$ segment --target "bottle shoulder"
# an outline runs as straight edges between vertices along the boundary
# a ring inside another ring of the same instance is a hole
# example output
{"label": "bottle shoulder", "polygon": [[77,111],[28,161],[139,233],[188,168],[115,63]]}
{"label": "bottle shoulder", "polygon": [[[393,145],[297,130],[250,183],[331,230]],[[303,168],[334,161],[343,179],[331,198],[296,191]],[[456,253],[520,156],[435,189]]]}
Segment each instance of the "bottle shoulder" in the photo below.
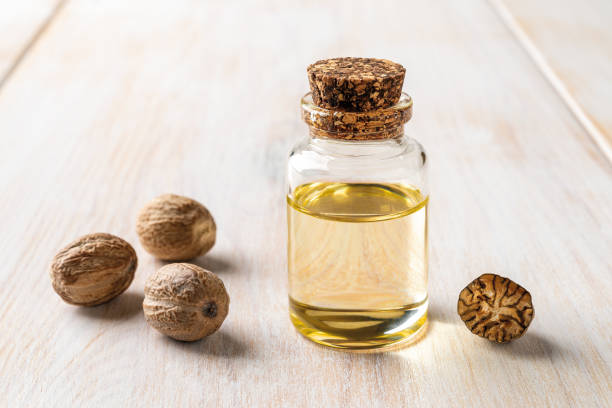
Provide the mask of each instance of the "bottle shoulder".
{"label": "bottle shoulder", "polygon": [[379,167],[384,164],[391,166],[410,166],[416,168],[424,167],[427,163],[427,156],[424,148],[420,142],[413,138],[405,136],[400,139],[393,139],[381,141],[344,141],[313,139],[304,139],[297,143],[292,149],[289,156],[289,165],[297,170],[312,167],[316,168],[322,166],[368,166]]}
{"label": "bottle shoulder", "polygon": [[405,136],[400,139],[392,139],[376,141],[341,141],[326,139],[306,139],[297,143],[291,151],[288,161],[288,183],[294,187],[305,182],[338,180],[358,182],[368,181],[401,183],[419,186],[425,186],[425,176],[428,159],[423,146],[415,139]]}

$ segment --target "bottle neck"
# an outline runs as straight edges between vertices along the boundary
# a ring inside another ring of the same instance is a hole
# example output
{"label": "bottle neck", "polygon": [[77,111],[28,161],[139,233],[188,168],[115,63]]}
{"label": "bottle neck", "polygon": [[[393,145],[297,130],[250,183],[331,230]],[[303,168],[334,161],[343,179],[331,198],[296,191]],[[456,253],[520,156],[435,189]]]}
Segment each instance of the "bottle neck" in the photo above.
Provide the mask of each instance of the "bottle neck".
{"label": "bottle neck", "polygon": [[308,143],[311,148],[321,154],[337,157],[373,159],[383,159],[396,156],[404,151],[410,144],[411,139],[406,136],[403,132],[398,136],[393,138],[347,139],[332,137],[321,137],[319,134],[313,135],[311,131]]}

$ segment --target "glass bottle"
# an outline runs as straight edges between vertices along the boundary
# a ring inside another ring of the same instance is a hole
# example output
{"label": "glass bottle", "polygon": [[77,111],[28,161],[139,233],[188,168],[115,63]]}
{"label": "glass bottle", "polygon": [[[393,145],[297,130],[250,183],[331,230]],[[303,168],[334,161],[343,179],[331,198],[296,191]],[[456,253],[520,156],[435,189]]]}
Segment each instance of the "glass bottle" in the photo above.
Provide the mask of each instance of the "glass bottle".
{"label": "glass bottle", "polygon": [[427,225],[428,199],[426,154],[420,143],[404,134],[404,125],[412,115],[412,99],[403,92],[398,103],[390,107],[367,112],[349,112],[322,108],[313,103],[312,93],[308,93],[301,101],[302,116],[310,128],[308,136],[293,149],[288,160],[287,187],[289,300],[291,320],[301,334],[315,342],[336,348],[362,350],[386,348],[413,340],[424,327],[427,317],[427,298],[428,252]]}

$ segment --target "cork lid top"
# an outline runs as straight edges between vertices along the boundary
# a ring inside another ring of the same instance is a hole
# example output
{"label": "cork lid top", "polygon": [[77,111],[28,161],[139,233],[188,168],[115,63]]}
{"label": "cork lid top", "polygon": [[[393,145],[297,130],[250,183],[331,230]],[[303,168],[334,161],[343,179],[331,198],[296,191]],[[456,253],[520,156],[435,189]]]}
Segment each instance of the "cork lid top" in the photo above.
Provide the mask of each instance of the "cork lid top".
{"label": "cork lid top", "polygon": [[364,112],[391,107],[399,101],[404,80],[405,70],[401,65],[388,60],[368,58],[336,58],[318,61],[311,65],[307,69],[313,102],[318,106],[323,108],[351,112]]}

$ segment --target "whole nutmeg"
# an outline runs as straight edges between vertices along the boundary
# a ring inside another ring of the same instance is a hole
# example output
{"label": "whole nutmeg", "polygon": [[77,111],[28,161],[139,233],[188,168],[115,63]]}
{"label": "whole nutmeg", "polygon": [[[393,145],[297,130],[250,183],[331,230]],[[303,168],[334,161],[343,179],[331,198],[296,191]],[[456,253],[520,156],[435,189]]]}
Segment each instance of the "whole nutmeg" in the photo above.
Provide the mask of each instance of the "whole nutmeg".
{"label": "whole nutmeg", "polygon": [[148,324],[160,332],[175,339],[183,341],[195,341],[214,333],[221,325],[227,315],[229,307],[229,297],[222,281],[215,274],[195,265],[184,263],[175,263],[164,266],[147,279],[145,286],[145,298],[143,304],[144,315]]}
{"label": "whole nutmeg", "polygon": [[497,343],[506,343],[522,336],[526,331],[534,317],[534,310],[530,293],[522,287],[511,280],[494,274],[483,274],[465,287],[460,293],[457,306],[458,313],[470,331],[475,334]]}
{"label": "whole nutmeg", "polygon": [[67,303],[85,306],[93,306],[109,301],[124,292],[132,282],[137,265],[137,256],[132,246],[121,238],[105,233],[95,233],[81,237],[64,248],[55,256],[51,264],[50,272],[53,288]]}
{"label": "whole nutmeg", "polygon": [[165,194],[154,199],[139,212],[137,223],[137,232],[141,243],[147,252],[160,259],[171,261],[188,260],[203,255],[213,247],[216,237],[216,225],[209,211],[200,203],[187,197],[171,194]]}

